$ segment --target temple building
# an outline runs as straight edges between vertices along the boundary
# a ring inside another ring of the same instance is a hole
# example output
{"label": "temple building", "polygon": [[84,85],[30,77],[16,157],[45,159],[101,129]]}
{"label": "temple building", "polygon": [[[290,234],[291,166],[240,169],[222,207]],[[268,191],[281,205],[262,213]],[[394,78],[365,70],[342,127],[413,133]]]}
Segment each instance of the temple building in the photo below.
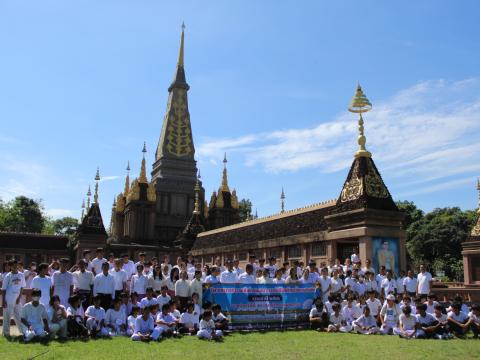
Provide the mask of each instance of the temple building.
{"label": "temple building", "polygon": [[469,235],[462,245],[462,251],[464,270],[464,281],[465,285],[475,286],[480,287],[480,178],[477,182],[477,189],[479,193],[479,198],[477,214],[477,220]]}
{"label": "temple building", "polygon": [[358,141],[359,147],[339,196],[336,200],[331,200],[289,211],[283,209],[285,195],[282,188],[282,211],[278,214],[199,233],[190,253],[206,263],[211,263],[215,257],[230,258],[237,258],[241,261],[246,261],[251,253],[261,258],[274,256],[278,259],[302,261],[306,263],[311,259],[315,260],[320,264],[339,258],[342,262],[353,254],[358,254],[362,262],[371,259],[374,267],[385,266],[398,274],[400,270],[406,270],[406,252],[405,243],[406,235],[402,225],[404,214],[399,211],[382,179],[370,153],[365,146],[364,124],[362,114],[370,110],[371,105],[359,85],[348,111],[359,114],[358,128],[359,132]]}

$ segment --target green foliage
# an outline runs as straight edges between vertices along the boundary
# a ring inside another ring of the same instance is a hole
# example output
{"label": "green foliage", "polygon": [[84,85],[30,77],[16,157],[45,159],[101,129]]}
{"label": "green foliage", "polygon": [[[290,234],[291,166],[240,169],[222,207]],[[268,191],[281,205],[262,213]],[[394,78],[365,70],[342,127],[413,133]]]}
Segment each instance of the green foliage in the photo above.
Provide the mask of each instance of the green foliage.
{"label": "green foliage", "polygon": [[463,212],[459,207],[447,208],[439,208],[425,214],[411,202],[403,201],[397,203],[397,206],[406,213],[407,251],[412,266],[416,267],[423,262],[429,265],[434,272],[438,270],[443,270],[448,278],[459,281],[463,279],[463,264],[461,258],[461,244],[466,238],[475,221],[475,212],[468,210]]}
{"label": "green foliage", "polygon": [[41,200],[36,200],[28,198],[24,196],[19,196],[7,203],[2,202],[0,208],[0,230],[5,231],[27,232],[38,233],[42,232],[45,222]]}
{"label": "green foliage", "polygon": [[242,222],[251,219],[252,215],[252,204],[250,200],[248,199],[242,199],[239,203],[239,212],[240,218]]}

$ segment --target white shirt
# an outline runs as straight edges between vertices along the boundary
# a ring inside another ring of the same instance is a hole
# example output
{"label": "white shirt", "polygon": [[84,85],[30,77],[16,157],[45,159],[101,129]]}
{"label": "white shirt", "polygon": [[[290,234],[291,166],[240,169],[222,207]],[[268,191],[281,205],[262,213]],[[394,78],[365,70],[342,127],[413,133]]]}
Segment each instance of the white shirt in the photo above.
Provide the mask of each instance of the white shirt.
{"label": "white shirt", "polygon": [[396,279],[396,285],[397,293],[399,294],[403,294],[404,292],[404,282],[405,278],[400,278],[400,277]]}
{"label": "white shirt", "polygon": [[112,308],[108,309],[105,315],[105,324],[108,325],[113,325],[117,326],[126,324],[126,316],[124,312],[120,310],[117,311]]}
{"label": "white shirt", "polygon": [[26,286],[24,274],[19,272],[15,273],[10,272],[5,275],[2,284],[2,290],[6,290],[6,300],[7,304],[12,303],[16,301],[20,294],[21,289]]}
{"label": "white shirt", "polygon": [[380,311],[381,307],[381,303],[379,299],[376,298],[372,301],[370,298],[366,300],[366,303],[370,310],[370,314],[375,317],[377,316]]}
{"label": "white shirt", "polygon": [[202,303],[202,297],[203,299],[202,293],[203,295],[203,289],[202,282],[203,281],[194,279],[190,282],[189,289],[189,296],[191,297],[193,293],[197,293],[199,296],[199,303]]}
{"label": "white shirt", "polygon": [[219,283],[219,279],[213,275],[210,275],[206,277],[205,282],[206,283],[214,284]]}
{"label": "white shirt", "polygon": [[67,309],[67,316],[79,316],[80,318],[81,319],[77,318],[75,320],[76,322],[81,323],[82,322],[85,315],[85,313],[82,306],[81,305],[76,309],[75,309],[71,306],[70,305]]}
{"label": "white shirt", "polygon": [[87,270],[86,269],[83,273],[79,270],[76,271],[72,273],[73,277],[73,281],[74,287],[75,290],[79,290],[90,291],[94,281],[94,276],[92,272]]}
{"label": "white shirt", "polygon": [[195,324],[196,325],[198,326],[199,322],[199,317],[192,312],[192,313],[185,312],[181,315],[180,319],[180,323],[185,325],[188,328],[193,328]]}
{"label": "white shirt", "polygon": [[466,320],[468,320],[468,315],[461,311],[457,314],[459,315],[456,314],[452,311],[451,310],[448,314],[448,318],[451,318],[456,321],[461,323],[465,323]]}
{"label": "white shirt", "polygon": [[430,292],[430,281],[432,281],[432,275],[428,272],[424,272],[426,273],[420,273],[417,275],[418,285],[418,293],[421,294],[429,294]]}
{"label": "white shirt", "polygon": [[335,293],[340,292],[344,284],[342,279],[338,277],[336,279],[332,278],[331,279],[332,289],[331,287],[331,292]]}
{"label": "white shirt", "polygon": [[417,318],[413,315],[411,315],[408,317],[404,314],[402,313],[399,317],[399,321],[401,325],[402,325],[404,330],[414,330],[417,322]]}
{"label": "white shirt", "polygon": [[37,275],[33,279],[31,285],[33,290],[35,288],[41,290],[41,292],[40,303],[44,305],[45,307],[49,306],[50,296],[50,292],[52,287],[52,283],[51,278],[47,276],[43,277],[41,277]]}
{"label": "white shirt", "polygon": [[108,272],[113,276],[114,280],[114,286],[116,291],[120,291],[124,289],[124,285],[127,281],[127,274],[125,270],[121,269],[118,271],[115,269],[113,269]]}
{"label": "white shirt", "polygon": [[394,279],[390,279],[386,278],[384,279],[383,280],[381,286],[384,291],[385,296],[392,292],[394,292],[396,288],[396,282]]}
{"label": "white shirt", "polygon": [[96,308],[94,305],[90,305],[85,312],[85,316],[94,318],[99,322],[105,319],[105,314],[106,316],[105,310],[101,307]]}
{"label": "white shirt", "polygon": [[102,264],[108,261],[105,258],[99,259],[96,257],[91,262],[92,270],[94,270],[94,273],[98,275],[98,274],[102,273]]}
{"label": "white shirt", "polygon": [[410,293],[414,293],[416,292],[417,284],[417,279],[414,277],[411,278],[407,276],[403,279],[403,284],[406,288],[406,291]]}
{"label": "white shirt", "polygon": [[159,295],[157,298],[157,302],[159,306],[159,309],[162,309],[163,305],[169,303],[171,301],[171,297],[167,294],[166,296]]}
{"label": "white shirt", "polygon": [[328,290],[330,286],[331,284],[332,286],[332,280],[330,277],[326,276],[327,277],[320,276],[318,279],[319,284],[320,282],[321,287],[322,295],[324,298],[328,297],[330,290]]}
{"label": "white shirt", "polygon": [[255,284],[256,282],[256,278],[253,274],[249,274],[245,272],[246,273],[242,273],[238,278],[238,282],[242,284]]}
{"label": "white shirt", "polygon": [[213,320],[206,321],[202,319],[199,324],[199,329],[200,331],[205,330],[209,331],[207,332],[213,332],[211,331],[215,330],[215,324]]}
{"label": "white shirt", "polygon": [[144,334],[148,334],[152,332],[154,328],[154,321],[152,317],[148,316],[147,320],[144,320],[142,316],[140,315],[136,318],[135,323],[135,328],[134,332],[137,333]]}
{"label": "white shirt", "polygon": [[143,308],[156,305],[158,304],[158,300],[154,297],[153,297],[150,299],[149,299],[146,297],[144,297],[140,302],[140,303],[139,307],[143,309]]}
{"label": "white shirt", "polygon": [[426,312],[425,317],[423,317],[419,314],[416,315],[417,321],[419,323],[423,325],[424,326],[430,326],[438,320],[431,314],[427,313]]}
{"label": "white shirt", "polygon": [[131,293],[135,292],[140,295],[142,295],[146,293],[146,289],[148,285],[148,278],[142,274],[143,275],[140,275],[136,274],[132,276],[130,286],[130,291]]}
{"label": "white shirt", "polygon": [[136,272],[135,264],[130,260],[129,259],[127,263],[123,263],[122,268],[122,269],[126,271],[127,277],[129,280],[133,274],[134,275]]}
{"label": "white shirt", "polygon": [[[55,271],[52,277],[52,281],[54,288],[54,295],[58,295],[62,300],[68,299],[70,295],[70,289],[73,285],[73,277],[71,273],[67,271],[63,273],[59,270]],[[63,305],[63,300],[62,303]]]}
{"label": "white shirt", "polygon": [[189,285],[190,285],[188,280],[183,280],[179,279],[175,284],[175,296],[184,297],[188,297],[190,288]]}
{"label": "white shirt", "polygon": [[98,294],[111,294],[112,298],[116,297],[115,296],[115,287],[114,280],[113,276],[109,274],[105,275],[104,276],[103,272],[95,276],[93,290],[94,296]]}
{"label": "white shirt", "polygon": [[230,272],[229,270],[225,270],[225,271],[221,273],[220,278],[220,282],[223,283],[228,283],[232,284],[233,283],[237,283],[238,281],[237,273],[233,270]]}
{"label": "white shirt", "polygon": [[21,318],[26,320],[29,324],[43,324],[43,320],[48,320],[48,317],[47,312],[45,306],[40,303],[36,306],[34,306],[32,302],[28,302],[30,303],[25,304],[22,309],[21,312]]}

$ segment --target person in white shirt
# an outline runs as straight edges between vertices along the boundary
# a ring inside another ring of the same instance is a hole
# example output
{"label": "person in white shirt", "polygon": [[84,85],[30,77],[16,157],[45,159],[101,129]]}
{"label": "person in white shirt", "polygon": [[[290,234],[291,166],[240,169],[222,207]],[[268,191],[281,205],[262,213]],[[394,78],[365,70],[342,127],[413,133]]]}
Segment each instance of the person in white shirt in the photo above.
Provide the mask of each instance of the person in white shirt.
{"label": "person in white shirt", "polygon": [[96,257],[91,261],[92,271],[95,276],[101,273],[102,271],[102,264],[108,261],[103,256],[104,253],[103,248],[97,248],[96,253]]}
{"label": "person in white shirt", "polygon": [[115,282],[113,276],[109,272],[109,266],[108,262],[104,262],[102,266],[102,272],[95,276],[93,287],[93,291],[94,297],[100,298],[100,303],[101,307],[105,310],[110,308],[111,302],[115,297]]}
{"label": "person in white shirt", "polygon": [[451,332],[456,336],[460,338],[464,338],[464,337],[470,328],[472,321],[468,316],[468,315],[461,311],[461,303],[453,303],[451,306],[451,310],[447,316],[448,324]]}
{"label": "person in white shirt", "polygon": [[256,282],[256,278],[254,274],[254,269],[253,265],[249,263],[250,264],[247,264],[245,268],[245,272],[241,274],[238,278],[238,282],[242,284],[255,284]]}
{"label": "person in white shirt", "polygon": [[53,296],[50,300],[49,305],[47,309],[48,321],[51,336],[54,337],[58,334],[60,339],[67,339],[67,312],[65,308],[60,304],[60,300],[58,296]]}
{"label": "person in white shirt", "polygon": [[33,288],[32,286],[32,282],[34,277],[37,276],[37,266],[35,262],[31,262],[29,268],[29,269],[24,270],[25,280],[26,284],[26,288]]}
{"label": "person in white shirt", "polygon": [[375,279],[377,282],[377,288],[380,293],[381,291],[381,286],[382,282],[386,277],[386,270],[385,266],[381,266],[379,272],[375,277]]}
{"label": "person in white shirt", "polygon": [[379,331],[375,317],[370,314],[370,309],[367,305],[363,310],[363,314],[357,319],[352,322],[352,326],[354,331],[360,334],[370,335],[377,334]]}
{"label": "person in white shirt", "polygon": [[381,287],[383,296],[385,297],[390,294],[395,294],[396,288],[396,281],[393,279],[391,271],[388,271],[386,276],[387,277],[382,280]]}
{"label": "person in white shirt", "polygon": [[73,278],[74,292],[76,294],[80,297],[83,309],[86,310],[88,307],[90,302],[93,284],[94,282],[94,277],[93,273],[86,268],[87,264],[85,260],[80,260],[78,264],[79,269],[72,273]]}
{"label": "person in white shirt", "polygon": [[234,271],[236,272],[237,276],[237,277],[241,275],[244,271],[243,270],[240,266],[240,264],[239,266],[240,262],[239,259],[234,259],[233,264],[234,262]]}
{"label": "person in white shirt", "polygon": [[146,295],[140,302],[140,308],[150,307],[151,308],[156,305],[158,305],[158,301],[156,297],[154,297],[154,292],[153,288],[149,287],[146,290]]}
{"label": "person in white shirt", "polygon": [[[67,316],[68,332],[70,337],[77,337],[81,336],[83,337],[88,336],[88,329],[86,328],[84,319],[85,317],[85,313],[82,306],[81,307],[80,296],[74,295],[69,298],[69,305],[67,308]],[[51,297],[54,298],[55,296]]]}
{"label": "person in white shirt", "polygon": [[28,342],[32,340],[36,337],[43,338],[49,336],[50,331],[47,312],[45,306],[39,302],[41,295],[41,290],[37,289],[32,289],[32,301],[24,305],[21,311],[21,324],[22,322],[21,330],[24,336],[24,340]]}
{"label": "person in white shirt", "polygon": [[85,263],[86,264],[86,268],[88,271],[92,271],[91,258],[91,250],[87,249],[83,251],[83,259],[82,259]]}
{"label": "person in white shirt", "polygon": [[435,300],[437,299],[435,294],[430,294],[427,296],[427,300],[424,304],[428,307],[427,308],[426,312],[429,313],[433,314],[434,313],[435,305],[436,307],[439,303]]}
{"label": "person in white shirt", "polygon": [[309,276],[308,283],[314,284],[319,281],[320,275],[317,270],[316,263],[314,260],[310,260],[309,265],[308,263],[309,271]]}
{"label": "person in white shirt", "polygon": [[408,270],[407,275],[407,276],[403,278],[403,282],[404,290],[408,295],[412,297],[416,296],[417,286],[417,279],[414,275],[412,270]]}
{"label": "person in white shirt", "polygon": [[114,285],[115,293],[114,298],[115,298],[119,297],[122,292],[126,291],[127,287],[126,288],[128,276],[125,270],[122,269],[122,260],[120,259],[115,259],[114,266],[114,268],[109,271],[112,276],[114,280]]}
{"label": "person in white shirt", "polygon": [[[93,305],[88,307],[85,313],[86,321],[86,325],[91,337],[94,338],[98,336],[109,336],[108,330],[105,326],[105,310],[100,306],[102,299],[99,295],[94,295],[93,300]],[[107,265],[108,268],[108,262]]]}
{"label": "person in white shirt", "polygon": [[[342,312],[343,318],[347,325],[351,325],[353,321],[360,317],[361,315],[361,311],[354,303],[354,297],[350,294],[347,299],[347,303],[348,304],[343,307]],[[332,306],[332,311],[333,309],[333,304]]]}
{"label": "person in white shirt", "polygon": [[201,320],[199,324],[199,331],[197,332],[197,336],[199,339],[216,340],[220,340],[223,335],[222,331],[215,328],[215,324],[212,318],[212,313],[210,310],[206,310],[203,315]]}
{"label": "person in white shirt", "polygon": [[150,312],[151,308],[147,307],[142,310],[142,315],[138,316],[135,321],[135,326],[134,331],[131,337],[132,341],[143,341],[147,342],[151,340],[155,341],[159,339],[161,334],[161,330],[159,327],[155,327],[154,320]]}
{"label": "person in white shirt", "polygon": [[403,338],[412,338],[416,335],[417,322],[417,318],[411,314],[411,309],[408,305],[403,308],[403,312],[399,317],[399,327],[394,327],[393,332],[396,335],[398,335]]}
{"label": "person in white shirt", "polygon": [[276,270],[275,276],[273,280],[271,281],[275,284],[283,284],[285,283],[285,279],[283,277],[283,270],[281,269],[277,269],[279,270]]}
{"label": "person in white shirt", "polygon": [[402,297],[405,292],[404,281],[406,277],[405,274],[406,273],[402,270],[398,276],[396,278],[396,290],[398,296],[399,294],[401,298]]}
{"label": "person in white shirt", "polygon": [[424,304],[420,304],[422,305],[417,306],[417,314],[416,316],[418,325],[415,337],[418,338],[431,338],[435,337],[438,338],[437,335],[440,335],[440,339],[442,335],[437,332],[441,327],[440,323],[437,320],[434,315],[430,314],[426,312],[427,306]]}
{"label": "person in white shirt", "polygon": [[199,328],[199,319],[198,315],[194,314],[194,306],[193,302],[188,302],[186,306],[186,311],[181,314],[179,325],[180,323],[179,332],[182,333],[187,333],[193,335],[197,333]]}
{"label": "person in white shirt", "polygon": [[171,299],[171,298],[168,294],[168,288],[167,286],[163,286],[160,294],[157,298],[157,302],[159,306],[160,310],[163,306],[164,305],[170,303]]}
{"label": "person in white shirt", "polygon": [[125,253],[121,255],[122,261],[122,269],[126,272],[127,276],[127,281],[129,281],[132,276],[136,273],[136,268],[134,262],[129,259],[129,255]]}
{"label": "person in white shirt", "polygon": [[52,282],[51,277],[47,276],[48,272],[48,264],[42,262],[38,267],[39,275],[34,277],[31,284],[32,288],[40,289],[41,293],[40,303],[46,307],[50,306],[49,305],[52,286]]}
{"label": "person in white shirt", "polygon": [[110,270],[114,269],[115,265],[115,257],[113,253],[110,253],[108,256],[107,261],[109,264],[109,270]]}
{"label": "person in white shirt", "polygon": [[135,329],[135,325],[136,319],[139,315],[140,311],[140,308],[137,306],[133,306],[130,314],[127,319],[127,326],[126,335],[130,337],[134,334]]}
{"label": "person in white shirt", "polygon": [[21,319],[20,315],[21,311],[20,296],[25,285],[25,279],[23,273],[18,272],[17,267],[17,260],[10,260],[8,264],[10,268],[10,272],[5,275],[2,284],[2,293],[3,315],[3,336],[10,337],[10,319],[13,317],[18,328],[21,326]]}
{"label": "person in white shirt", "polygon": [[[311,328],[318,331],[322,331],[328,327],[329,323],[329,316],[327,312],[324,307],[324,305],[320,298],[317,298],[314,303],[314,305],[310,311],[309,315],[309,319]],[[294,271],[296,270],[292,269]]]}
{"label": "person in white shirt", "polygon": [[368,272],[375,274],[375,270],[372,266],[371,261],[370,259],[366,259],[365,265],[366,266],[360,269],[363,271],[364,275],[365,274]]}
{"label": "person in white shirt", "polygon": [[220,269],[218,267],[214,266],[211,270],[211,275],[208,275],[205,279],[205,284],[215,284],[220,282],[218,276],[219,278],[220,273]]}
{"label": "person in white shirt", "polygon": [[382,306],[380,300],[375,297],[375,291],[371,290],[368,293],[369,297],[366,301],[367,306],[370,310],[369,314],[375,318],[376,319],[378,319],[378,314],[379,316]]}
{"label": "person in white shirt", "polygon": [[192,294],[197,293],[199,297],[199,302],[202,303],[203,297],[203,283],[201,277],[202,279],[202,273],[200,270],[196,270],[194,276],[193,280],[190,282],[189,287],[189,295],[191,298]]}
{"label": "person in white shirt", "polygon": [[165,255],[163,259],[163,261],[161,265],[162,267],[162,269],[168,269],[164,272],[164,276],[166,273],[167,277],[171,274],[170,273],[172,268],[172,265],[170,263],[170,259],[169,255]]}
{"label": "person in white shirt", "polygon": [[420,272],[417,276],[417,296],[426,296],[430,293],[431,287],[433,281],[432,279],[432,275],[428,272],[427,272],[425,267],[422,263],[422,265],[420,265]]}
{"label": "person in white shirt", "polygon": [[238,278],[235,270],[234,272],[233,261],[229,259],[226,261],[226,265],[227,269],[223,272],[221,273],[220,277],[220,281],[221,283],[234,284],[238,282]]}
{"label": "person in white shirt", "polygon": [[332,289],[332,280],[328,275],[328,270],[325,266],[321,271],[321,276],[317,277],[317,282],[319,282],[321,286],[321,290],[322,298],[324,302],[328,300],[328,296],[329,296]]}
{"label": "person in white shirt", "polygon": [[383,334],[388,334],[392,333],[394,328],[398,326],[398,320],[401,313],[399,308],[395,302],[395,297],[392,293],[386,296],[386,300],[380,312],[380,318],[382,325],[380,331]]}
{"label": "person in white shirt", "polygon": [[189,299],[190,283],[188,280],[188,275],[186,271],[182,270],[180,274],[180,278],[175,284],[175,294],[176,298],[180,300],[180,310],[184,310],[187,303]]}
{"label": "person in white shirt", "polygon": [[148,287],[148,279],[143,273],[143,268],[144,268],[142,264],[140,264],[136,266],[137,270],[137,274],[133,275],[131,279],[130,288],[130,293],[137,293],[138,297],[140,300],[145,296],[147,287]]}
{"label": "person in white shirt", "polygon": [[161,290],[161,288],[163,284],[163,278],[164,278],[161,265],[157,264],[157,265],[153,267],[151,274],[149,277],[149,281],[148,286],[153,288],[156,293],[159,294]]}
{"label": "person in white shirt", "polygon": [[267,269],[269,273],[269,277],[273,279],[275,277],[275,273],[277,269],[276,260],[277,259],[273,256],[268,259],[269,263],[269,264],[265,266],[265,269]]}
{"label": "person in white shirt", "polygon": [[480,329],[480,307],[477,303],[471,306],[471,311],[468,313],[470,324],[471,329],[474,335],[474,338],[478,338],[479,333]]}
{"label": "person in white shirt", "polygon": [[274,281],[270,278],[268,269],[263,269],[263,271],[261,271],[261,276],[256,279],[256,283],[259,284],[272,284],[273,282]]}
{"label": "person in white shirt", "polygon": [[374,292],[378,293],[377,281],[375,280],[375,276],[373,272],[369,271],[366,271],[365,274],[365,281],[367,292],[368,294],[368,292],[373,290]]}
{"label": "person in white shirt", "polygon": [[338,276],[338,270],[334,269],[331,274],[332,275],[331,280],[331,288],[330,293],[333,297],[338,298],[340,297],[344,290],[344,283],[342,279]]}
{"label": "person in white shirt", "polygon": [[126,321],[127,321],[125,313],[121,311],[121,299],[117,298],[113,300],[113,307],[110,309],[108,309],[105,315],[105,326],[109,331],[110,336],[120,336],[126,334]]}
{"label": "person in white shirt", "polygon": [[61,300],[61,304],[66,307],[68,304],[68,298],[72,295],[73,291],[73,277],[71,273],[67,271],[67,266],[70,260],[66,258],[62,258],[60,262],[60,269],[54,272],[52,276],[53,290],[53,295],[58,295]]}
{"label": "person in white shirt", "polygon": [[340,332],[347,333],[351,331],[352,330],[352,326],[347,324],[341,312],[340,313],[341,308],[341,304],[336,303],[332,305],[332,307],[333,312],[330,314],[329,319],[330,324],[328,325],[327,332]]}

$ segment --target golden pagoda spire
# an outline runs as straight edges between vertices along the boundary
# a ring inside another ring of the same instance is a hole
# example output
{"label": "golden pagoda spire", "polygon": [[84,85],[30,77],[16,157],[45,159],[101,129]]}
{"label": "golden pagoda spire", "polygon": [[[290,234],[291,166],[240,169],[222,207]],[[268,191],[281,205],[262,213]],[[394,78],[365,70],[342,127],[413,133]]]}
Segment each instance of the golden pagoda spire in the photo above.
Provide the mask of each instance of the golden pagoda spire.
{"label": "golden pagoda spire", "polygon": [[227,162],[226,152],[225,152],[223,161],[224,165],[222,180],[222,184],[221,189],[222,192],[230,192],[228,185],[227,168]]}
{"label": "golden pagoda spire", "polygon": [[285,201],[286,197],[284,192],[284,188],[282,186],[282,190],[280,198],[281,200],[281,213],[284,213],[285,211]]}
{"label": "golden pagoda spire", "polygon": [[116,206],[116,199],[114,195],[113,200],[112,208],[115,208]]}
{"label": "golden pagoda spire", "polygon": [[87,203],[86,210],[87,214],[90,208],[91,197],[92,193],[91,192],[91,188],[89,184],[88,190],[86,196],[87,194]]}
{"label": "golden pagoda spire", "polygon": [[127,173],[125,180],[125,183],[123,195],[126,196],[124,197],[128,196],[129,189],[130,187],[130,182],[129,175],[131,168],[130,170],[130,165],[128,160],[127,165],[126,169]]}
{"label": "golden pagoda spire", "polygon": [[141,168],[140,175],[138,181],[140,183],[148,183],[148,181],[146,175],[146,170],[145,153],[147,152],[146,147],[146,143],[144,142],[143,148],[142,150],[143,156],[141,164]]}
{"label": "golden pagoda spire", "polygon": [[199,181],[197,178],[196,184],[194,189],[195,193],[195,201],[193,214],[195,215],[199,215],[200,213],[200,209],[199,196],[200,188]]}
{"label": "golden pagoda spire", "polygon": [[179,53],[177,64],[177,66],[184,66],[184,35],[185,25],[183,21],[181,26],[182,30],[181,35],[181,39]]}
{"label": "golden pagoda spire", "polygon": [[350,112],[359,114],[358,127],[359,134],[358,138],[358,142],[359,148],[356,153],[354,157],[371,157],[371,152],[367,151],[365,146],[366,142],[366,138],[364,134],[364,123],[363,119],[362,114],[371,110],[372,105],[366,96],[363,92],[359,83],[358,85],[355,94],[348,108]]}
{"label": "golden pagoda spire", "polygon": [[99,169],[97,166],[97,169],[96,174],[94,179],[96,182],[95,186],[94,201],[95,204],[98,204],[98,192],[100,177]]}

